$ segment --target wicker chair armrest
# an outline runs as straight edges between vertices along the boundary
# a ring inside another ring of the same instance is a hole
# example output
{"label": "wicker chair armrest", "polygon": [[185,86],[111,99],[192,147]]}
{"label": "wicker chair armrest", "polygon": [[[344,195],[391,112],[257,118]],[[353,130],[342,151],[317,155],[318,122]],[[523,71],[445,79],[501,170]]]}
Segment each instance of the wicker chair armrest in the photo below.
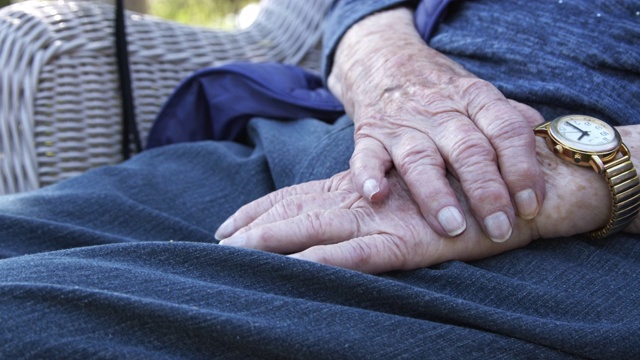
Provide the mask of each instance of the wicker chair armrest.
{"label": "wicker chair armrest", "polygon": [[[0,194],[31,190],[79,174],[93,167],[120,162],[121,115],[114,40],[114,10],[113,6],[87,1],[27,1],[0,9],[0,145]],[[253,25],[244,30],[228,31],[197,28],[170,22],[155,17],[127,12],[126,20],[136,117],[141,137],[145,139],[152,123],[169,94],[184,77],[200,68],[236,61],[275,61],[301,65],[312,70],[320,70],[319,45],[322,19],[332,0],[270,0],[263,2],[261,11]]]}

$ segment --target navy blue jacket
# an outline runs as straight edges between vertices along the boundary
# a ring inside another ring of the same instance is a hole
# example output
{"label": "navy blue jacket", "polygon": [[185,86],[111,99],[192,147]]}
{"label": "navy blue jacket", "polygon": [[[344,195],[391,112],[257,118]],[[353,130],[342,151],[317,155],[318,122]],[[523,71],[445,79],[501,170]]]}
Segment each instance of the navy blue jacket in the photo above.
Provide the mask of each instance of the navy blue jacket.
{"label": "navy blue jacket", "polygon": [[[324,86],[320,76],[295,66],[273,63],[235,63],[198,71],[180,84],[163,107],[150,131],[147,141],[147,148],[151,148],[181,142],[209,140],[237,140],[243,137],[246,124],[252,117],[262,117],[285,120],[292,120],[309,117],[331,122],[344,114],[343,106]],[[325,33],[324,70],[329,68],[333,50],[348,27],[368,14],[381,9],[399,5],[410,5],[413,1],[384,0],[376,1],[345,0],[335,2],[327,18],[331,30]],[[424,0],[418,6],[416,13],[416,27],[425,40],[430,36],[440,15],[451,0]]]}

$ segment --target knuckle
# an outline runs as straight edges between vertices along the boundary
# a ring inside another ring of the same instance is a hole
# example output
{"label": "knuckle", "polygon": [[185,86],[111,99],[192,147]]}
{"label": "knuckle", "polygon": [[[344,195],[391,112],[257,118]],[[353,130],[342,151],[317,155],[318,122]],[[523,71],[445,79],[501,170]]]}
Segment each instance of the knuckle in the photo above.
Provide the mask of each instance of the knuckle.
{"label": "knuckle", "polygon": [[441,91],[436,92],[430,91],[432,92],[426,92],[420,96],[420,112],[433,119],[441,119],[444,121],[449,118],[458,116],[466,111],[460,102],[455,100],[451,95]]}
{"label": "knuckle", "polygon": [[449,161],[451,165],[459,176],[466,194],[472,199],[471,203],[480,204],[494,204],[502,207],[508,200],[508,194],[497,165],[497,156],[495,151],[488,141],[484,136],[479,135],[477,136],[471,136],[453,143]]}
{"label": "knuckle", "polygon": [[437,150],[426,146],[423,141],[421,142],[416,139],[406,138],[401,145],[398,151],[398,155],[396,163],[396,167],[401,174],[422,173],[431,171],[429,169],[433,167],[440,169],[444,169],[444,162]]}
{"label": "knuckle", "polygon": [[290,193],[292,193],[294,190],[293,186],[289,186],[280,189],[267,195],[266,198],[270,206],[275,206],[282,201],[288,197]]}
{"label": "knuckle", "polygon": [[390,107],[388,113],[397,117],[410,119],[418,117],[429,118],[436,118],[451,113],[463,113],[465,109],[460,102],[456,100],[455,92],[448,91],[446,87],[440,86],[433,84],[412,84],[404,85],[402,96],[398,97],[397,106]]}
{"label": "knuckle", "polygon": [[[494,101],[501,99],[495,96],[497,89],[490,83],[484,80],[477,78],[463,78],[461,81],[461,96],[466,99],[472,104],[474,103],[487,105]],[[488,101],[481,101],[483,100],[490,100]]]}
{"label": "knuckle", "polygon": [[424,159],[423,158],[422,154],[417,154],[419,153],[409,150],[401,155],[400,159],[396,165],[399,172],[403,174],[407,174],[416,171],[416,167],[419,166],[420,160]]}
{"label": "knuckle", "polygon": [[377,129],[380,127],[380,124],[384,123],[384,116],[380,114],[377,113],[373,114],[367,114],[358,118],[358,121],[354,123],[354,139],[357,140],[371,136],[371,134],[375,134]]}
{"label": "knuckle", "polygon": [[490,137],[497,148],[502,148],[525,147],[531,152],[535,146],[535,137],[533,132],[529,126],[524,122],[511,117],[501,121],[497,121],[488,128],[487,131]]}
{"label": "knuckle", "polygon": [[305,206],[300,196],[292,196],[283,200],[280,204],[286,214],[290,216],[303,212],[305,208]]}
{"label": "knuckle", "polygon": [[284,199],[277,204],[272,208],[272,215],[275,221],[287,219],[293,217],[297,214],[301,213],[304,209],[304,205],[302,203],[298,202],[296,198],[289,197]]}
{"label": "knuckle", "polygon": [[[421,157],[413,156],[409,156],[400,160],[397,166],[398,170],[403,176],[408,178],[415,177],[430,177],[434,170],[431,162],[425,161],[428,159]],[[441,169],[444,167],[439,167],[437,168]]]}
{"label": "knuckle", "polygon": [[316,236],[325,236],[328,232],[328,230],[324,215],[324,212],[315,211],[304,214],[302,221],[298,223],[301,233],[310,233]]}
{"label": "knuckle", "polygon": [[474,133],[466,136],[453,139],[450,147],[449,162],[457,169],[469,167],[479,164],[484,164],[487,162],[495,163],[496,159],[496,153],[486,137],[479,133]]}
{"label": "knuckle", "polygon": [[369,118],[376,119],[375,117],[405,119],[399,121],[410,121],[409,119],[417,117],[433,117],[450,112],[462,113],[465,109],[463,105],[457,100],[457,92],[449,90],[451,84],[455,84],[457,78],[449,77],[439,82],[434,82],[422,79],[415,79],[398,86],[396,86],[385,89],[379,99],[378,109],[382,103],[383,112],[369,115]]}
{"label": "knuckle", "polygon": [[478,181],[469,186],[468,192],[473,204],[487,205],[488,204],[492,206],[503,207],[508,201],[508,196],[500,184],[493,181]]}

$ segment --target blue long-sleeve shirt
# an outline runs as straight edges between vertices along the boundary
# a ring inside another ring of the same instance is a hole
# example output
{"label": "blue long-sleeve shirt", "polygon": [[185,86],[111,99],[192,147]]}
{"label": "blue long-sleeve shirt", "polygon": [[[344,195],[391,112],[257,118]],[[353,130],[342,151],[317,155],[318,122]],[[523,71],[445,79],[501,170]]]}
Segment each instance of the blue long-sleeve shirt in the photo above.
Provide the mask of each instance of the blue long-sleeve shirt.
{"label": "blue long-sleeve shirt", "polygon": [[443,13],[446,7],[455,0],[365,0],[335,0],[326,18],[323,41],[324,45],[323,50],[323,73],[325,80],[328,76],[332,65],[334,52],[341,38],[348,28],[363,18],[375,12],[399,6],[418,7],[416,14],[416,22],[421,24],[418,30],[423,38],[427,39],[433,31],[436,25],[438,20]]}
{"label": "blue long-sleeve shirt", "polygon": [[325,79],[329,75],[333,60],[333,55],[338,44],[341,38],[350,26],[367,16],[376,12],[398,6],[415,6],[418,1],[413,0],[335,0],[327,15],[324,26],[323,47],[323,62],[322,71]]}
{"label": "blue long-sleeve shirt", "polygon": [[640,64],[638,14],[640,0],[631,0],[627,2],[602,2],[595,0],[583,0],[567,2],[533,2],[525,0],[504,1],[460,1],[455,10],[451,8],[445,22],[436,21],[443,16],[438,11],[455,0],[336,0],[326,18],[324,39],[323,66],[325,80],[331,69],[333,54],[341,37],[351,25],[370,14],[396,6],[416,6],[415,20],[418,31],[431,47],[449,57],[480,78],[492,83],[507,97],[532,106],[549,119],[572,111],[602,118],[611,123],[623,125],[638,123],[638,112],[640,101],[638,95],[638,64]]}

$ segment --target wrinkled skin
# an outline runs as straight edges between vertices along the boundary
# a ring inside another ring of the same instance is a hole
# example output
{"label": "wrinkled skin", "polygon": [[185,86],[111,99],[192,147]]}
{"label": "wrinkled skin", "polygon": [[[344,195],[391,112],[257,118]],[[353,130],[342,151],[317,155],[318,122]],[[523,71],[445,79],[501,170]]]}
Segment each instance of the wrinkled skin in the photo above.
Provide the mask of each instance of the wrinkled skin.
{"label": "wrinkled skin", "polygon": [[461,204],[447,178],[447,172],[459,180],[473,215],[484,232],[497,242],[505,241],[510,235],[518,214],[523,220],[535,217],[545,197],[544,181],[541,170],[534,157],[535,143],[530,122],[539,123],[545,120],[531,108],[522,112],[523,105],[505,98],[493,85],[478,78],[450,59],[427,46],[420,38],[413,25],[411,12],[402,8],[373,15],[356,24],[345,34],[336,51],[334,64],[328,83],[331,90],[344,104],[355,125],[355,147],[350,166],[355,186],[359,193],[375,202],[387,197],[390,188],[384,175],[394,167],[405,183],[429,225],[440,235],[456,236],[466,229]]}
{"label": "wrinkled skin", "polygon": [[[216,234],[221,244],[281,253],[300,259],[371,273],[424,267],[450,260],[471,260],[495,255],[527,244],[535,239],[571,236],[598,229],[606,224],[610,215],[610,192],[604,179],[591,169],[568,164],[554,156],[542,139],[533,137],[532,127],[544,120],[534,109],[506,98],[490,84],[479,79],[449,59],[426,46],[415,32],[410,13],[405,9],[395,9],[370,16],[352,27],[343,38],[337,50],[329,84],[334,93],[344,104],[355,125],[355,149],[349,170],[324,180],[305,183],[282,189],[244,206],[220,226]],[[640,155],[640,125],[618,128],[638,168]],[[626,231],[640,234],[640,217],[636,217]],[[503,221],[486,221],[501,212]],[[455,210],[442,217],[443,209]]]}
{"label": "wrinkled skin", "polygon": [[504,243],[489,242],[471,218],[468,222],[469,226],[462,237],[453,239],[436,234],[424,219],[417,205],[397,172],[393,171],[388,175],[389,195],[385,200],[373,203],[362,197],[355,189],[351,180],[351,174],[347,171],[326,180],[306,183],[281,190],[242,209],[234,217],[236,226],[248,225],[233,237],[223,242],[223,244],[288,254],[303,259],[368,272],[378,272],[395,269],[411,269],[429,265],[454,258],[467,260],[486,256],[526,244],[534,237],[530,232]]}
{"label": "wrinkled skin", "polygon": [[[543,140],[539,138],[537,147],[538,161],[542,166],[548,197],[536,218],[531,220],[518,219],[514,224],[514,231],[508,241],[500,243],[489,240],[472,216],[467,215],[467,230],[455,238],[441,235],[434,231],[424,218],[410,191],[396,171],[389,172],[387,176],[390,191],[387,198],[378,202],[370,202],[356,191],[349,171],[338,174],[329,179],[304,183],[279,190],[242,207],[220,227],[215,236],[224,240],[220,244],[287,254],[297,258],[370,273],[426,267],[449,260],[469,260],[483,258],[525,245],[535,239],[568,236],[594,230],[606,224],[609,214],[609,206],[602,206],[609,201],[609,190],[602,178],[590,169],[567,164],[553,155],[546,147]],[[456,193],[466,214],[468,210],[459,182],[450,176],[448,181]],[[571,189],[567,191],[567,179],[571,179]],[[576,192],[586,194],[590,196],[576,196]]]}

